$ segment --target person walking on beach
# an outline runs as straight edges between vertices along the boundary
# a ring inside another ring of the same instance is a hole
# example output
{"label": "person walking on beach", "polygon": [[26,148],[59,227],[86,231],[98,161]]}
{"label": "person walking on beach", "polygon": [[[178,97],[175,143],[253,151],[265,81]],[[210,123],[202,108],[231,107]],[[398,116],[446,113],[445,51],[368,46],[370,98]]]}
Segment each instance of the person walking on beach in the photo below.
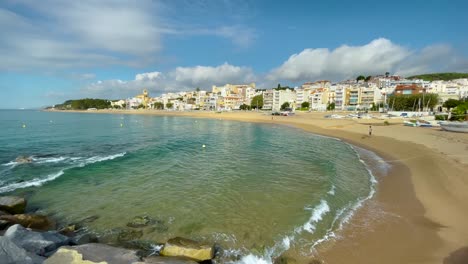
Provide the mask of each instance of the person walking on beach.
{"label": "person walking on beach", "polygon": [[373,126],[369,125],[369,128],[368,131],[370,137],[372,134],[372,127]]}

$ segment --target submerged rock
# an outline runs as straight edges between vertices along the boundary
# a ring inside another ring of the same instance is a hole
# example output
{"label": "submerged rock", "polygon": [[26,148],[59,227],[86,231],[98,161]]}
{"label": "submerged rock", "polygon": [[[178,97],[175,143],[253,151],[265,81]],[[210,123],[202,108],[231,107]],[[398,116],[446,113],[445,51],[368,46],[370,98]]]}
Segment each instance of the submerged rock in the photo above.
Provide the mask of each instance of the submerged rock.
{"label": "submerged rock", "polygon": [[98,237],[99,242],[102,243],[113,245],[119,245],[129,241],[137,240],[143,236],[143,231],[141,230],[136,230],[124,228],[113,228],[104,233],[99,236]]}
{"label": "submerged rock", "polygon": [[38,255],[43,256],[61,246],[70,244],[70,239],[67,237],[60,234],[56,231],[50,231],[41,233],[29,230],[25,228],[18,224],[12,226],[6,231],[5,236],[18,246],[26,250],[26,251],[34,253]]}
{"label": "submerged rock", "polygon": [[205,245],[192,240],[187,239],[179,237],[177,237],[167,241],[164,247],[160,253],[163,256],[171,256],[186,257],[196,261],[200,261],[211,260],[214,256],[214,249],[213,245]]}
{"label": "submerged rock", "polygon": [[71,238],[72,242],[72,244],[79,245],[91,243],[96,243],[98,242],[98,238],[95,234],[91,233],[79,233],[77,234]]}
{"label": "submerged rock", "polygon": [[15,162],[20,163],[31,163],[33,161],[32,157],[24,156],[18,156],[15,160]]}
{"label": "submerged rock", "polygon": [[155,222],[156,221],[148,216],[144,215],[145,216],[137,216],[135,217],[128,223],[127,224],[128,227],[137,228],[145,227]]}
{"label": "submerged rock", "polygon": [[15,196],[4,196],[0,197],[0,210],[13,214],[19,214],[24,213],[26,206],[26,201],[24,198]]}
{"label": "submerged rock", "polygon": [[11,224],[19,224],[23,226],[23,227],[35,229],[40,230],[49,230],[54,228],[55,227],[55,223],[48,218],[47,216],[32,214],[31,215],[27,214],[18,214],[14,215],[2,215],[0,216],[0,220],[8,221]]}
{"label": "submerged rock", "polygon": [[295,264],[298,262],[293,258],[288,256],[282,255],[280,256],[274,260],[273,264]]}

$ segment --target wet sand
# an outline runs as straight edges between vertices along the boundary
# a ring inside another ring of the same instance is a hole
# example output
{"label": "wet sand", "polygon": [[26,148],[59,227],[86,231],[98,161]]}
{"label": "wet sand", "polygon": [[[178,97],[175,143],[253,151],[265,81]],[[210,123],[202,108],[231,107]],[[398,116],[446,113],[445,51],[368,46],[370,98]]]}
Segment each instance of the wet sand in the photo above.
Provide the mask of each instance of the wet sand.
{"label": "wet sand", "polygon": [[[298,113],[294,116],[275,116],[254,112],[215,113],[211,112],[177,112],[142,110],[129,111],[119,110],[81,111],[90,113],[167,115],[282,124],[297,127],[313,133],[339,138],[349,143],[374,151],[392,166],[387,175],[375,175],[379,182],[376,195],[362,207],[340,233],[337,240],[320,245],[314,255],[301,257],[300,262],[308,263],[313,260],[319,260],[325,263],[434,263],[455,264],[468,263],[468,134],[446,132],[436,128],[404,127],[401,120],[390,119],[390,126],[383,126],[384,120],[376,120],[324,119],[325,113]],[[368,124],[373,124],[373,135],[368,137]]]}

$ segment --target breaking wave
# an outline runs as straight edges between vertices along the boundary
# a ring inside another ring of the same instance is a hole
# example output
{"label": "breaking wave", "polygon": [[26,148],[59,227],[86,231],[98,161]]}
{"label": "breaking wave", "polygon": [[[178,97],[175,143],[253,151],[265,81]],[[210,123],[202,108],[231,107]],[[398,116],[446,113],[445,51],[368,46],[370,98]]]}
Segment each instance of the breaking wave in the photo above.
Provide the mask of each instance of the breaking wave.
{"label": "breaking wave", "polygon": [[[121,157],[125,156],[126,152],[116,154],[107,156],[95,156],[87,158],[79,157],[67,157],[45,158],[32,158],[33,162],[31,163],[53,163],[64,162],[69,165],[69,166],[55,173],[50,174],[42,178],[35,178],[31,180],[22,182],[12,183],[0,187],[0,193],[9,192],[18,189],[30,187],[35,187],[40,186],[45,183],[54,180],[63,175],[66,170],[78,167],[83,167],[87,165],[99,162],[111,160]],[[15,162],[11,162],[7,163],[2,165],[5,165],[15,166],[19,163]]]}

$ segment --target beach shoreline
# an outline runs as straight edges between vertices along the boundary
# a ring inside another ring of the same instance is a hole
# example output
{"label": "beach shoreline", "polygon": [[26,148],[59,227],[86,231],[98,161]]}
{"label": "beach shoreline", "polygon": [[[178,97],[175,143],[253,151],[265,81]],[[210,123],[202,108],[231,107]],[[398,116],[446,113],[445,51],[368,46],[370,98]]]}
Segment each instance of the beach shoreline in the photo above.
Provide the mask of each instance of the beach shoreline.
{"label": "beach shoreline", "polygon": [[[435,129],[404,127],[401,120],[389,120],[391,126],[383,126],[383,120],[324,119],[324,113],[298,113],[293,116],[273,116],[256,112],[180,112],[145,110],[98,110],[94,111],[56,111],[66,112],[117,114],[136,114],[206,118],[250,122],[278,124],[292,126],[316,134],[337,138],[356,146],[375,152],[393,167],[386,176],[377,176],[379,180],[378,190],[371,202],[367,202],[356,214],[344,230],[342,236],[346,239],[340,239],[335,243],[329,243],[322,248],[317,257],[328,263],[396,263],[443,263],[451,263],[450,254],[468,245],[468,226],[464,223],[468,217],[468,180],[464,175],[468,170],[468,135],[440,131]],[[374,219],[369,223],[369,217],[374,217],[377,211],[390,216],[383,219]],[[367,136],[369,124],[373,124],[373,136]]]}

